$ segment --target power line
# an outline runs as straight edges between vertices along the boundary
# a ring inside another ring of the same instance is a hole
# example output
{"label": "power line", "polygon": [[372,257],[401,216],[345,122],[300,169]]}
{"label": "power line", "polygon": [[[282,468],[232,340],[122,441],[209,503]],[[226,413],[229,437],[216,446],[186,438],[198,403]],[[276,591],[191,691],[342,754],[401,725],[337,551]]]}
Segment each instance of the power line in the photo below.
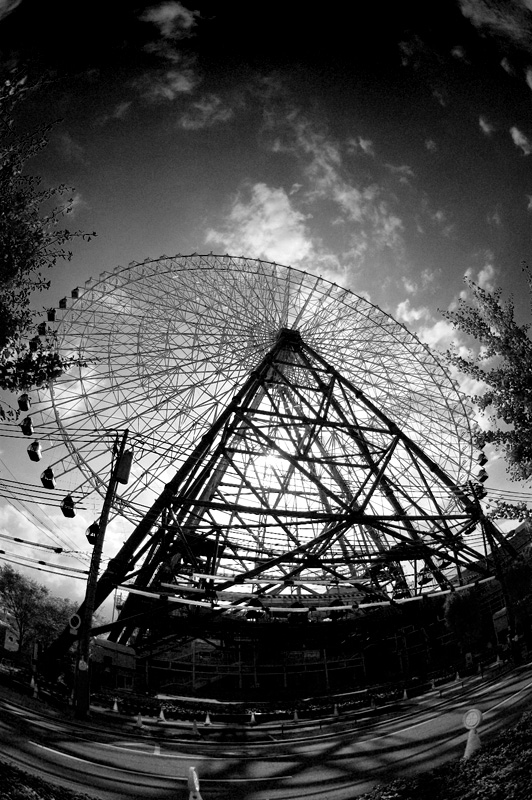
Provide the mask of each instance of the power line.
{"label": "power line", "polygon": [[[63,566],[54,564],[40,560],[30,558],[17,555],[18,554],[7,553],[3,550],[0,550],[0,559],[23,566],[28,566],[39,565],[34,568],[42,566],[53,569],[55,574],[62,574],[68,577],[79,577],[88,575],[88,570],[83,570],[71,567]],[[73,575],[66,573],[76,573]]]}

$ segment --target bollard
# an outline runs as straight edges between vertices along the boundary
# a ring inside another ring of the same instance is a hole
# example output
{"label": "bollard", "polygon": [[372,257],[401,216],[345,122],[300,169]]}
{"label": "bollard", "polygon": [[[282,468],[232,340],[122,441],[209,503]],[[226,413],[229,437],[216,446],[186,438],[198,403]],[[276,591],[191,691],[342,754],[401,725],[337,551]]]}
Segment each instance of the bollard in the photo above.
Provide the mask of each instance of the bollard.
{"label": "bollard", "polygon": [[137,720],[136,724],[138,728],[142,728],[143,727],[142,718],[140,711],[139,712],[137,716]]}
{"label": "bollard", "polygon": [[458,671],[457,670],[455,678],[455,682],[459,683],[460,681],[460,676]]}
{"label": "bollard", "polygon": [[38,698],[38,687],[37,683],[34,683],[33,690],[33,698]]}
{"label": "bollard", "polygon": [[189,767],[188,778],[189,800],[202,800],[200,792],[200,787],[199,780],[198,776],[194,767]]}
{"label": "bollard", "polygon": [[481,742],[477,732],[477,728],[473,728],[469,730],[467,740],[465,752],[463,758],[467,759],[476,752],[481,749]]}
{"label": "bollard", "polygon": [[166,722],[166,720],[163,707],[161,706],[158,718],[158,722]]}
{"label": "bollard", "polygon": [[403,692],[403,700],[408,700],[408,696],[406,688],[405,688]]}
{"label": "bollard", "polygon": [[472,708],[465,712],[462,719],[464,727],[468,730],[468,734],[465,752],[463,758],[467,759],[481,748],[481,743],[477,731],[477,729],[482,720],[483,716],[482,712],[476,708]]}
{"label": "bollard", "polygon": [[211,724],[211,722],[209,712],[207,712],[206,715],[204,723],[204,726],[210,726]]}
{"label": "bollard", "polygon": [[298,723],[299,720],[298,713],[297,709],[295,709],[293,715],[293,721],[294,723]]}
{"label": "bollard", "polygon": [[338,705],[336,704],[334,704],[333,711],[333,715],[334,717],[338,717],[339,715]]}
{"label": "bollard", "polygon": [[256,723],[256,719],[255,712],[252,711],[250,717],[250,723],[251,725],[255,725]]}
{"label": "bollard", "polygon": [[193,735],[197,736],[201,736],[200,735],[198,728],[196,719],[194,719],[192,725],[192,731]]}
{"label": "bollard", "polygon": [[112,710],[114,713],[118,713],[119,712],[117,699],[115,696]]}

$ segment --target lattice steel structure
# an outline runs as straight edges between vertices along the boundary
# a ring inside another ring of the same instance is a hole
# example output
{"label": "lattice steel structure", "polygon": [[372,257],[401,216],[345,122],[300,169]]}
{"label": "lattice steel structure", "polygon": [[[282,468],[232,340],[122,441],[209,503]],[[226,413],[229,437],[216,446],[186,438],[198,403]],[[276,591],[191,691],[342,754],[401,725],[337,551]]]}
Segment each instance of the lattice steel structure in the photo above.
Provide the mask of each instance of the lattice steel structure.
{"label": "lattice steel structure", "polygon": [[110,440],[101,434],[127,428],[136,453],[132,477],[116,501],[115,512],[130,520],[133,531],[99,580],[98,605],[120,584],[132,590],[111,635],[123,642],[149,628],[149,611],[202,606],[223,617],[241,597],[257,596],[266,607],[295,599],[310,606],[331,605],[330,588],[350,586],[359,598],[403,598],[453,585],[461,567],[476,565],[484,554],[479,505],[469,487],[475,461],[468,410],[442,362],[404,327],[362,297],[314,275],[280,265],[231,256],[193,255],[136,263],[103,275],[76,292],[56,325],[59,351],[75,355],[87,365],[71,371],[40,396],[32,418],[44,430],[58,424],[64,449],[49,447],[47,459],[58,477],[79,474],[78,492],[106,492]]}

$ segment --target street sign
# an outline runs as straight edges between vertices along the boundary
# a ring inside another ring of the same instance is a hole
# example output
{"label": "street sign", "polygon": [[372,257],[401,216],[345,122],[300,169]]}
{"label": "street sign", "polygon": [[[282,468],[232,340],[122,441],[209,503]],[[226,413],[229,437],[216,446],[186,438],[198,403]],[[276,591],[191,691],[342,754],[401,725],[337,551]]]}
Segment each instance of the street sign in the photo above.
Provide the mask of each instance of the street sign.
{"label": "street sign", "polygon": [[464,727],[469,730],[477,728],[480,724],[483,716],[481,710],[473,708],[465,712],[462,719]]}
{"label": "street sign", "polygon": [[74,634],[78,633],[82,622],[81,618],[79,614],[74,614],[69,618],[70,634]]}

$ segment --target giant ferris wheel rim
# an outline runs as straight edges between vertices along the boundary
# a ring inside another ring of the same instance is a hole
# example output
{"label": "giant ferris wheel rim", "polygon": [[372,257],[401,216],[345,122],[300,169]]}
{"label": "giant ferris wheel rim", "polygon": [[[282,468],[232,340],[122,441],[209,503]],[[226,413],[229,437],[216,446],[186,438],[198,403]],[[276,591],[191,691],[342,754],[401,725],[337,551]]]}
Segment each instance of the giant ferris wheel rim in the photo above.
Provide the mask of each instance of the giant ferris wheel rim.
{"label": "giant ferris wheel rim", "polygon": [[[430,421],[430,434],[442,438],[440,449],[450,448],[457,465],[453,469],[457,480],[464,480],[471,468],[473,456],[470,425],[470,412],[465,397],[461,394],[442,359],[404,325],[365,297],[320,275],[299,268],[260,259],[209,253],[158,257],[119,266],[95,280],[90,279],[64,311],[57,327],[58,346],[72,345],[74,339],[86,341],[93,337],[93,345],[103,339],[98,327],[97,313],[103,314],[103,301],[110,302],[129,286],[147,286],[151,279],[160,279],[167,275],[240,276],[249,281],[253,278],[299,286],[301,291],[314,292],[322,299],[325,295],[329,306],[314,306],[314,312],[321,314],[330,313],[332,308],[340,306],[367,321],[366,341],[372,331],[380,331],[381,337],[396,348],[404,362],[403,366],[386,363],[386,369],[406,378],[403,387],[398,379],[393,383],[395,394],[387,387],[391,402],[400,400],[403,415],[409,401],[409,393],[414,394],[411,381],[417,381],[416,396],[421,397],[422,389],[437,398],[444,418]],[[119,339],[121,326],[128,315],[118,307],[114,312],[118,321],[108,326],[106,360],[110,386],[96,388],[89,375],[70,373],[50,389],[48,407],[42,418],[54,419],[62,433],[64,444],[94,490],[99,490],[98,470],[92,469],[83,451],[76,446],[71,408],[64,400],[66,387],[79,383],[83,390],[84,413],[88,413],[95,429],[123,427],[130,421],[125,413],[117,414],[124,395],[118,383],[130,366],[126,365],[120,375],[114,362],[123,346]],[[151,346],[155,349],[153,332],[148,328],[158,309],[147,293],[142,302],[144,306],[143,322],[136,320],[145,330],[136,329],[137,343],[142,344],[141,333],[145,347]],[[266,309],[263,299],[255,293],[243,298],[256,304],[253,310],[262,312],[266,333],[271,336],[271,326],[278,322],[273,309]],[[349,351],[349,347],[343,340],[340,347],[334,340],[334,331],[328,333],[326,321],[314,325],[320,330],[321,340],[327,345],[329,357],[334,357],[341,351]],[[172,285],[173,293],[164,294],[160,287],[155,290],[165,313],[174,305],[184,307],[177,285]],[[156,414],[139,392],[136,399],[142,398],[143,408],[135,418],[132,433],[139,441],[143,434],[142,413],[156,421]],[[219,284],[211,285],[209,298],[209,280],[202,283],[212,307],[220,301]],[[150,387],[150,375],[137,373],[129,383],[136,386],[142,379],[147,392]],[[384,364],[385,354],[372,350],[370,354],[376,363]],[[227,369],[229,378],[243,374],[232,364]],[[208,367],[202,362],[203,379],[208,386]],[[211,319],[219,323],[221,314],[212,308]],[[96,394],[109,392],[107,406]],[[249,313],[239,298],[238,313]],[[361,345],[353,342],[349,358],[355,359],[354,350]],[[81,360],[88,354],[82,346],[77,353]],[[237,282],[233,284],[234,292],[245,290]],[[404,364],[410,361],[412,365],[405,377]],[[224,357],[237,357],[236,350],[228,355],[224,350]],[[216,332],[211,328],[208,335],[216,340]],[[304,313],[300,307],[299,312],[310,327]],[[168,330],[164,334],[170,341],[172,333]],[[182,396],[187,389],[184,385],[179,388]],[[155,434],[151,440],[160,448]],[[256,352],[260,352],[260,343],[255,342]],[[194,403],[193,391],[188,402]],[[162,320],[157,317],[157,325],[162,326]],[[224,300],[231,301],[228,294]],[[46,398],[42,408],[46,409]]]}

